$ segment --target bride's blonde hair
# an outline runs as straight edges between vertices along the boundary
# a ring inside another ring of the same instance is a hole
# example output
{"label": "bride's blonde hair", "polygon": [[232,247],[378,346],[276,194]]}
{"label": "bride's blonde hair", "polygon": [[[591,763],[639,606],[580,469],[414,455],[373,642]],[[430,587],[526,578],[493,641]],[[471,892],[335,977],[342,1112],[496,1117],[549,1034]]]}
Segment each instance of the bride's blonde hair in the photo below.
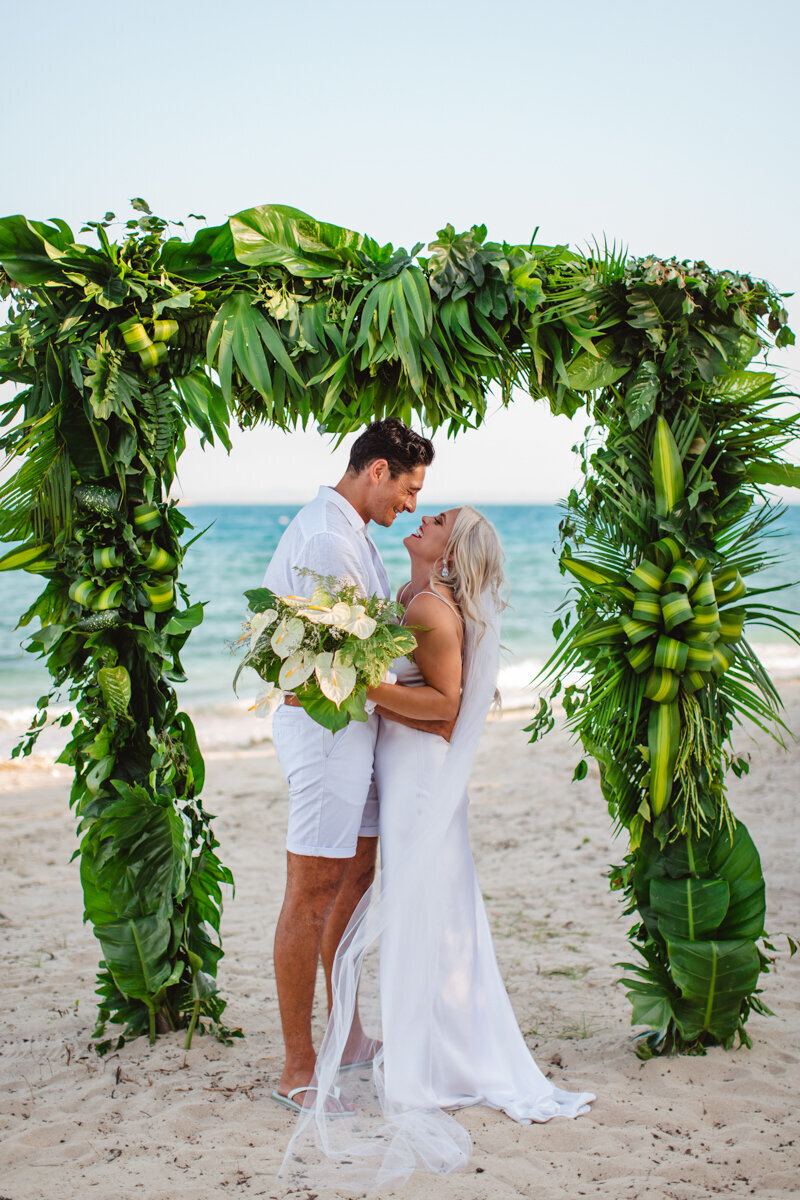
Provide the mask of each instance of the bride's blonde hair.
{"label": "bride's blonde hair", "polygon": [[500,610],[506,606],[501,593],[506,583],[503,571],[504,555],[496,529],[482,514],[466,504],[459,509],[442,559],[442,565],[447,564],[447,574],[442,576],[441,567],[432,573],[432,580],[452,588],[454,598],[465,620],[476,622],[483,632],[485,625],[480,612],[480,596],[488,590]]}

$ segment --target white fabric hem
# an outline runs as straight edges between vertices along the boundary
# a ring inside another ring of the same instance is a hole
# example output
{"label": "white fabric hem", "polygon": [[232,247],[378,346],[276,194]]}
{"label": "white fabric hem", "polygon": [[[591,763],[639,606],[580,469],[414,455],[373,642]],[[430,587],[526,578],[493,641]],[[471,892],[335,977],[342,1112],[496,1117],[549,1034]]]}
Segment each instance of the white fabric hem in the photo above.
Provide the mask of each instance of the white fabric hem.
{"label": "white fabric hem", "polygon": [[[286,846],[287,851],[299,856],[320,857],[334,859],[355,857],[357,845],[351,848],[333,847],[311,847],[292,843],[287,839]],[[359,836],[371,836],[362,834]]]}

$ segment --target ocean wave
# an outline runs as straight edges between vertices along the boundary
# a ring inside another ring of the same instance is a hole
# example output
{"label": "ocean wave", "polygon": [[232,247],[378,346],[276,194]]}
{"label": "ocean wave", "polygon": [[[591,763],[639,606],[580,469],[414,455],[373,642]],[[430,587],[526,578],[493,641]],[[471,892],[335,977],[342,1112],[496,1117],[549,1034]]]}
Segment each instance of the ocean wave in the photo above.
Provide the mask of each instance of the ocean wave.
{"label": "ocean wave", "polygon": [[[181,706],[189,712],[196,725],[201,744],[215,746],[229,745],[244,746],[256,744],[269,737],[271,722],[256,719],[250,710],[254,700],[255,688],[252,696],[228,699],[221,684],[220,696],[195,702],[188,694],[180,696]],[[546,683],[535,681],[545,662],[545,658],[532,656],[504,662],[499,671],[498,684],[504,710],[512,710],[530,707],[548,690]],[[754,643],[752,647],[769,675],[777,682],[800,677],[800,647],[788,642]],[[0,742],[12,744],[30,725],[38,710],[33,705],[0,709]],[[48,726],[41,737],[51,742],[59,741],[65,743],[69,737],[69,726],[62,729],[55,723],[69,710],[66,704],[50,707]]]}

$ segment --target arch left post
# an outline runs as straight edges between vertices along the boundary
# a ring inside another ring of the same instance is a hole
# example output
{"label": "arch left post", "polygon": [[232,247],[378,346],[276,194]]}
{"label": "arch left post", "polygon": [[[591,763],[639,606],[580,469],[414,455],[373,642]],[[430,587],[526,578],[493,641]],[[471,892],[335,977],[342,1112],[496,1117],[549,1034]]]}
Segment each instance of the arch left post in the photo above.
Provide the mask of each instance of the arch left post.
{"label": "arch left post", "polygon": [[0,295],[9,308],[0,332],[0,382],[15,384],[15,394],[0,406],[0,447],[7,453],[7,476],[0,490],[0,539],[11,546],[0,560],[0,570],[22,569],[43,576],[44,589],[18,623],[27,630],[26,649],[44,658],[53,682],[36,719],[15,753],[28,754],[48,719],[48,704],[67,702],[70,739],[60,759],[75,769],[70,801],[76,816],[85,914],[100,944],[98,1050],[135,1036],[185,1028],[187,1047],[197,1027],[229,1037],[221,1018],[226,1004],[217,989],[223,885],[233,885],[232,873],[220,861],[210,815],[203,808],[204,765],[190,717],[179,709],[174,684],[184,679],[180,655],[189,634],[202,620],[203,603],[192,603],[178,576],[192,527],[168,495],[191,415],[185,393],[206,395],[205,418],[213,404],[216,434],[227,442],[225,403],[203,366],[208,316],[200,290],[159,268],[166,224],[148,213],[127,223],[124,241],[111,243],[104,223],[95,223],[98,248],[78,244],[65,222],[37,223],[19,216],[0,219]]}

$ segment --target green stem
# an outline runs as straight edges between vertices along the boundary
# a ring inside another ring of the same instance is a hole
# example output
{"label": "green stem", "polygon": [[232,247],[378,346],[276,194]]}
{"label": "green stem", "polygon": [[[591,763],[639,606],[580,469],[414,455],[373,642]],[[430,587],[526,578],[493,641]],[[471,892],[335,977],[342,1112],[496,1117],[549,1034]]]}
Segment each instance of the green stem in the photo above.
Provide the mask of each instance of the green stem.
{"label": "green stem", "polygon": [[104,451],[100,442],[93,422],[89,422],[89,427],[91,431],[97,447],[103,469],[104,475],[109,475],[109,468],[108,461],[105,455]]}
{"label": "green stem", "polygon": [[152,1045],[156,1040],[156,1032],[155,1013],[153,1009],[149,1009],[149,1040]]}
{"label": "green stem", "polygon": [[191,1048],[192,1039],[199,1015],[200,1007],[200,1000],[199,998],[194,1001],[191,1019],[188,1027],[184,1047],[187,1050]]}

